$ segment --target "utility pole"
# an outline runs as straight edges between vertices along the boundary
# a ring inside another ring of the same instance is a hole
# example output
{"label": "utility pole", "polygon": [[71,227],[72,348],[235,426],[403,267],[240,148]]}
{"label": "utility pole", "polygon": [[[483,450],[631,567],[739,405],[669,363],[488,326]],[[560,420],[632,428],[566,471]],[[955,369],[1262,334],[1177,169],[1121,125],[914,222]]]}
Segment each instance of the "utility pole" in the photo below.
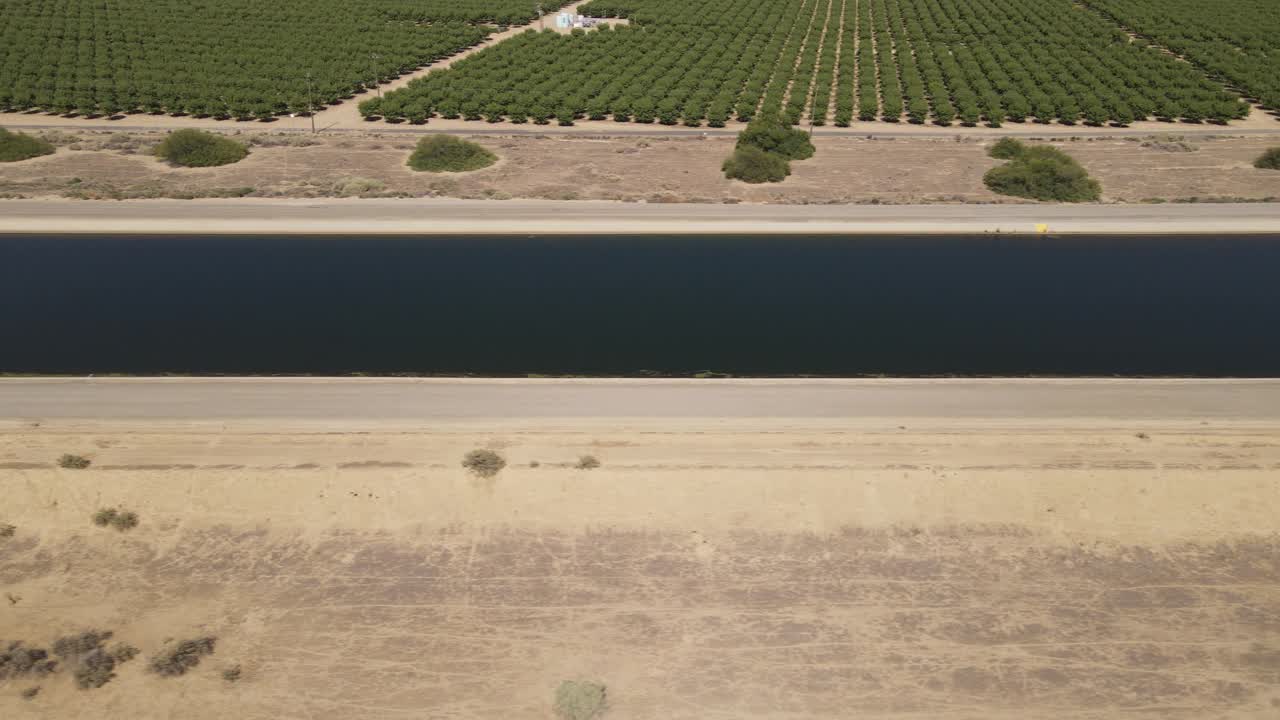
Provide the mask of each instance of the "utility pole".
{"label": "utility pole", "polygon": [[540,29],[545,29],[545,20],[543,8],[541,3],[536,3],[536,9],[539,19]]}
{"label": "utility pole", "polygon": [[371,59],[373,62],[373,78],[377,95],[381,99],[381,86],[380,79],[377,72],[377,62],[380,58],[380,55],[376,53],[371,53]]}

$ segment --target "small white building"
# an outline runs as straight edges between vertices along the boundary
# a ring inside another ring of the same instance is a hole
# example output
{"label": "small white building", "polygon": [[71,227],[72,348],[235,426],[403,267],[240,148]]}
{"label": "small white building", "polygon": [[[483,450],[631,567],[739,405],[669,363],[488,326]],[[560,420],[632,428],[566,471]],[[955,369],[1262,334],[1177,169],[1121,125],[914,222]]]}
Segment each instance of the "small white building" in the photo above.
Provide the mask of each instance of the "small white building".
{"label": "small white building", "polygon": [[602,19],[589,17],[566,12],[563,12],[556,15],[555,26],[560,29],[585,28],[591,28],[603,23]]}

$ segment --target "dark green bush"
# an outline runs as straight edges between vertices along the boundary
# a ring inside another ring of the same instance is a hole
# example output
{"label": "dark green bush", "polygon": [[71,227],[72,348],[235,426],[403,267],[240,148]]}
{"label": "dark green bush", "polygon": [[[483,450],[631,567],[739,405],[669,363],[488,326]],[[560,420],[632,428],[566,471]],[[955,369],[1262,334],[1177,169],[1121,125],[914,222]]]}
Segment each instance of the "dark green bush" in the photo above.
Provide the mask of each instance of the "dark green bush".
{"label": "dark green bush", "polygon": [[984,182],[989,189],[999,194],[1047,201],[1066,202],[1098,201],[1101,193],[1100,185],[1072,158],[1061,151],[1049,146],[1037,146],[1025,149],[1022,153],[1005,165],[989,170],[984,177]]}
{"label": "dark green bush", "polygon": [[1254,163],[1254,167],[1261,169],[1280,170],[1280,147],[1273,147],[1264,152]]}
{"label": "dark green bush", "polygon": [[56,149],[52,144],[42,139],[22,133],[15,133],[0,127],[0,162],[14,162],[54,153]]}
{"label": "dark green bush", "polygon": [[993,158],[1009,160],[1019,156],[1025,151],[1026,146],[1018,140],[1011,138],[1003,138],[997,142],[988,149],[988,155]]}
{"label": "dark green bush", "polygon": [[767,118],[761,118],[752,121],[738,136],[736,148],[756,147],[763,151],[777,154],[791,160],[802,160],[814,156],[815,149],[807,133],[801,130],[784,126],[780,121]]}
{"label": "dark green bush", "polygon": [[447,135],[431,135],[421,139],[408,161],[408,166],[417,171],[438,172],[464,172],[477,170],[491,165],[497,160],[497,156],[478,144]]}
{"label": "dark green bush", "polygon": [[241,161],[248,153],[248,149],[245,145],[217,134],[193,129],[182,129],[170,133],[156,148],[155,152],[157,156],[175,164],[187,167],[209,167],[225,165]]}
{"label": "dark green bush", "polygon": [[737,148],[721,167],[727,178],[740,180],[750,183],[781,182],[790,174],[790,164],[786,157],[779,154],[765,151],[753,145]]}

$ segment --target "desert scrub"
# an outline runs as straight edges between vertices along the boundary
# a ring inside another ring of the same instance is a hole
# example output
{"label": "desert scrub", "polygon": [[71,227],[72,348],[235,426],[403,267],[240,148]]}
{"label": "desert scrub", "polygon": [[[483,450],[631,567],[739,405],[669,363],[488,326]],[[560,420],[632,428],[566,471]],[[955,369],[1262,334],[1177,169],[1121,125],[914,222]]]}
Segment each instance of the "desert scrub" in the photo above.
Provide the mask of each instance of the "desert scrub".
{"label": "desert scrub", "polygon": [[385,183],[376,179],[357,177],[345,177],[336,181],[332,187],[333,193],[340,197],[365,196],[380,194],[386,189]]}
{"label": "desert scrub", "polygon": [[111,523],[112,527],[119,531],[124,531],[129,530],[135,527],[139,524],[139,516],[134,511],[121,511],[116,514]]}
{"label": "desert scrub", "polygon": [[487,449],[475,449],[466,454],[462,462],[462,466],[475,475],[485,478],[493,477],[506,466],[506,460],[497,452]]}
{"label": "desert scrub", "polygon": [[593,455],[581,455],[575,465],[576,469],[588,470],[597,468],[601,466],[601,461]]}
{"label": "desert scrub", "polygon": [[199,665],[201,658],[214,652],[216,637],[204,637],[195,639],[182,641],[167,648],[151,658],[149,668],[152,672],[165,677],[169,677],[182,675]]}
{"label": "desert scrub", "polygon": [[121,532],[135,528],[139,523],[139,517],[136,512],[109,508],[104,508],[96,511],[92,517],[93,523],[100,527],[110,526]]}
{"label": "desert scrub", "polygon": [[234,665],[223,670],[221,674],[222,679],[227,682],[236,682],[242,677],[242,670],[240,665]]}
{"label": "desert scrub", "polygon": [[154,152],[157,156],[174,164],[186,167],[209,167],[225,165],[241,161],[248,153],[248,149],[245,145],[225,137],[213,133],[192,129],[183,129],[171,132],[156,148]]}
{"label": "desert scrub", "polygon": [[65,469],[85,469],[90,466],[91,460],[83,456],[71,454],[65,454],[60,456],[57,462],[58,466]]}
{"label": "desert scrub", "polygon": [[1026,147],[1004,165],[990,170],[984,175],[984,182],[989,189],[998,194],[1054,202],[1082,202],[1099,200],[1101,192],[1100,184],[1088,175],[1087,171],[1068,155],[1060,150],[1049,146]]}
{"label": "desert scrub", "polygon": [[1274,147],[1267,150],[1258,158],[1254,161],[1254,167],[1259,169],[1280,170],[1280,147]]}
{"label": "desert scrub", "polygon": [[56,130],[50,130],[41,134],[39,138],[55,146],[72,145],[81,142],[82,138],[76,135]]}
{"label": "desert scrub", "polygon": [[25,134],[12,132],[0,127],[0,162],[15,162],[45,155],[53,154],[56,150],[53,144],[42,139]]}
{"label": "desert scrub", "polygon": [[119,643],[109,652],[103,644],[112,637],[113,633],[109,631],[87,631],[78,634],[63,637],[54,642],[53,653],[71,667],[77,686],[81,689],[94,689],[102,686],[114,678],[117,665],[128,661],[137,655],[138,649],[124,643]]}
{"label": "desert scrub", "polygon": [[6,646],[0,645],[0,681],[13,678],[29,675],[40,677],[50,674],[57,668],[58,660],[49,659],[49,652],[42,648],[29,648],[24,646],[22,642],[12,642]]}
{"label": "desert scrub", "polygon": [[445,135],[431,135],[421,139],[407,161],[408,166],[416,171],[439,172],[464,172],[478,170],[492,165],[497,159],[496,155],[476,143]]}
{"label": "desert scrub", "polygon": [[0,539],[4,539],[13,537],[16,531],[16,525],[0,523]]}
{"label": "desert scrub", "polygon": [[727,178],[740,180],[754,184],[770,182],[780,182],[791,174],[789,161],[784,157],[775,153],[767,152],[755,146],[746,146],[735,150],[733,154],[723,162],[722,169]]}
{"label": "desert scrub", "polygon": [[606,706],[606,688],[602,683],[587,681],[563,681],[557,689],[555,695],[555,713],[562,720],[593,720],[602,714]]}

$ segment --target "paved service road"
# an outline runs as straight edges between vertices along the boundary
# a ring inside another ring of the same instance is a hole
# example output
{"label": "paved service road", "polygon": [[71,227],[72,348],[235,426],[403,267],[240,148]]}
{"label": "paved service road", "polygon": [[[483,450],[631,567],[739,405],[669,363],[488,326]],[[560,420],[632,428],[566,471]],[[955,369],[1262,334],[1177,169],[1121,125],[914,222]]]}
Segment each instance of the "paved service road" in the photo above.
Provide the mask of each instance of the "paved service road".
{"label": "paved service road", "polygon": [[0,379],[0,419],[160,420],[271,419],[318,420],[359,419],[444,422],[458,420],[586,418],[739,418],[854,419],[874,417],[1041,420],[1233,420],[1259,422],[1280,420],[1280,380],[1069,380],[867,379],[845,380],[639,380],[321,379],[317,378],[229,379],[9,379]]}
{"label": "paved service road", "polygon": [[604,201],[413,199],[60,201],[0,200],[0,233],[163,233],[522,234],[545,233],[613,234],[640,233],[1035,233],[1280,233],[1280,203],[1073,206],[1029,204],[959,205],[770,205],[650,204]]}

